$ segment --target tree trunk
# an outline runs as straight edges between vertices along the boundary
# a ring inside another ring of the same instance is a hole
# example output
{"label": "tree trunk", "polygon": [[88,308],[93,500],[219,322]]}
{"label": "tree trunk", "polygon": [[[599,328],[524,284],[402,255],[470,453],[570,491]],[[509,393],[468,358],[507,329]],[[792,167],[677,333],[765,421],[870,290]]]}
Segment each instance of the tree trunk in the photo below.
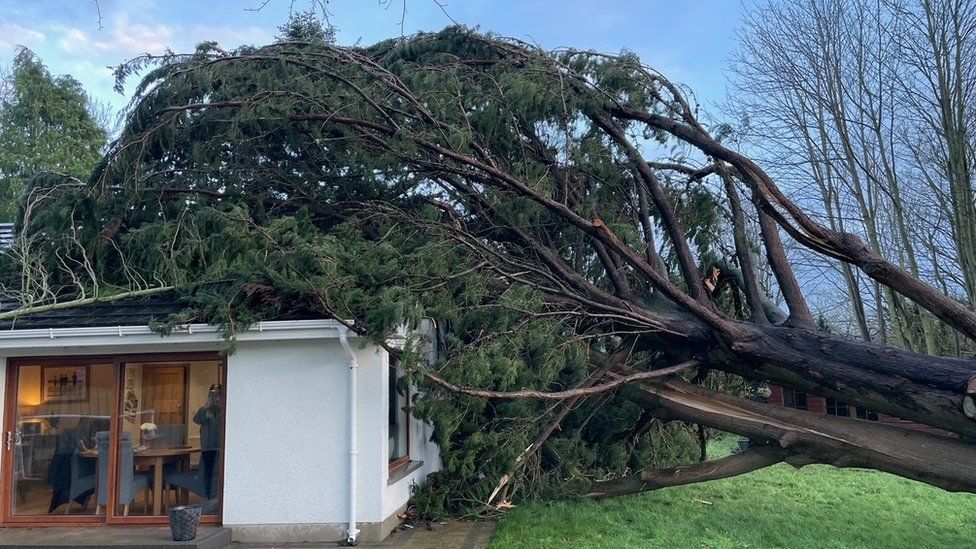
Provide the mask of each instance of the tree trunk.
{"label": "tree trunk", "polygon": [[747,336],[725,340],[723,348],[713,352],[715,367],[743,375],[748,378],[761,378],[815,394],[862,406],[871,410],[969,435],[976,435],[976,422],[964,416],[961,408],[967,385],[976,374],[976,367],[971,360],[923,355],[878,344],[858,341],[797,327],[754,327]]}
{"label": "tree trunk", "polygon": [[721,430],[738,434],[782,450],[781,458],[774,449],[754,452],[746,463],[739,462],[719,470],[746,470],[783,460],[797,467],[813,463],[829,464],[839,467],[859,467],[872,468],[938,486],[950,491],[976,491],[976,446],[945,437],[862,420],[825,415],[762,404],[722,394],[680,380],[638,386],[629,394],[632,400],[664,418],[696,422]]}

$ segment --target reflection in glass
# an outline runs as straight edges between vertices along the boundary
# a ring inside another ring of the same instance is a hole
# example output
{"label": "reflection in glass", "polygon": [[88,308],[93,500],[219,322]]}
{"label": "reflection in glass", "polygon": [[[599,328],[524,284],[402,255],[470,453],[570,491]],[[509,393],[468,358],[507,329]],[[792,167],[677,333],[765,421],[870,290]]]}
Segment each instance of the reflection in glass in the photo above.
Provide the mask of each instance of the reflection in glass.
{"label": "reflection in glass", "polygon": [[121,404],[122,428],[117,442],[119,466],[116,484],[116,513],[123,516],[164,515],[170,506],[184,504],[201,504],[204,514],[219,513],[220,475],[220,452],[222,443],[223,411],[220,362],[186,362],[129,363],[124,366]]}
{"label": "reflection in glass", "polygon": [[98,454],[95,448],[97,432],[109,430],[112,405],[113,369],[112,364],[59,363],[55,364],[25,364],[17,367],[17,407],[11,443],[14,459],[11,496],[11,508],[14,515],[49,515],[53,514],[94,515],[96,511],[93,498],[96,488]]}
{"label": "reflection in glass", "polygon": [[408,455],[409,450],[408,427],[408,411],[409,401],[408,397],[409,389],[405,384],[405,378],[400,377],[398,368],[392,363],[388,373],[389,417],[389,460],[392,465],[404,462]]}

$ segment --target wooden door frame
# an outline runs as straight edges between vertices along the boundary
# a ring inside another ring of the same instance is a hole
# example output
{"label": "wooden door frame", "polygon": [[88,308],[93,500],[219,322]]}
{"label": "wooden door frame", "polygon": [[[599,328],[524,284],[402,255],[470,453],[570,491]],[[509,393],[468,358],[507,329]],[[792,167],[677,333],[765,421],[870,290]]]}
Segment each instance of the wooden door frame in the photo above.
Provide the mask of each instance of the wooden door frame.
{"label": "wooden door frame", "polygon": [[[218,362],[218,380],[224,388],[222,397],[224,409],[222,416],[221,441],[226,446],[226,377],[227,362],[225,357],[214,351],[210,352],[137,353],[50,356],[42,355],[6,358],[6,369],[2,424],[3,430],[0,434],[0,452],[4,452],[0,471],[0,526],[13,527],[136,525],[168,524],[168,516],[122,516],[116,514],[115,496],[117,472],[118,437],[122,428],[123,368],[126,363],[141,362]],[[113,364],[113,388],[111,416],[109,430],[112,449],[109,456],[108,479],[108,501],[104,515],[13,515],[13,454],[6,451],[6,431],[16,431],[18,400],[18,372],[22,365],[52,365],[69,363],[102,364]],[[220,473],[220,490],[217,514],[201,516],[200,524],[222,524],[224,481],[224,451],[220,452],[219,461],[215,465]],[[188,370],[184,381],[189,382]]]}
{"label": "wooden door frame", "polygon": [[[179,353],[165,354],[119,355],[116,359],[116,374],[120,388],[115,395],[117,400],[112,419],[112,440],[114,445],[122,426],[121,407],[121,388],[124,366],[128,363],[146,362],[155,364],[167,362],[183,363],[202,362],[218,362],[218,380],[223,380],[226,376],[226,358],[215,353]],[[117,444],[110,460],[109,485],[109,504],[111,508],[106,510],[106,525],[169,525],[169,516],[125,516],[118,513],[118,507],[115,503],[115,481],[117,477],[117,456],[118,450]],[[200,516],[200,524],[211,525],[222,525],[223,490],[223,455],[225,451],[220,451],[221,459],[215,466],[219,468],[221,475],[220,496],[218,500],[217,514]],[[225,443],[226,399],[224,395],[224,414],[222,414],[221,441]],[[188,367],[184,377],[186,384],[189,380]]]}
{"label": "wooden door frame", "polygon": [[[91,355],[93,356],[25,357],[12,357],[6,359],[6,369],[4,413],[1,450],[4,457],[0,471],[0,512],[3,526],[21,526],[25,527],[38,526],[98,526],[105,523],[106,516],[84,515],[13,515],[13,477],[14,457],[6,448],[7,431],[14,432],[16,428],[17,412],[19,398],[18,375],[21,366],[31,365],[86,364],[90,366],[94,364],[112,364],[112,358]],[[113,368],[113,391],[115,388],[116,376]],[[112,460],[115,456],[110,456],[110,468]]]}
{"label": "wooden door frame", "polygon": [[[182,419],[182,424],[186,424],[189,419],[189,415],[186,406],[189,402],[189,395],[190,389],[189,384],[190,362],[176,362],[170,363],[149,362],[143,364],[143,377],[145,377],[145,369],[166,368],[179,368],[183,370],[183,378],[184,382],[183,389],[183,402],[184,406],[181,411]],[[186,434],[188,440],[189,433]]]}

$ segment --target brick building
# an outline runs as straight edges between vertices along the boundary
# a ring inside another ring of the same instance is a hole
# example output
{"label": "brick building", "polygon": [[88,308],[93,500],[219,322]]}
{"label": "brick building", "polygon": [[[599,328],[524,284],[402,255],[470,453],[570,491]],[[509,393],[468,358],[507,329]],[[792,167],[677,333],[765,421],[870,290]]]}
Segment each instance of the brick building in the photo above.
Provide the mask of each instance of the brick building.
{"label": "brick building", "polygon": [[770,387],[771,393],[767,400],[771,404],[818,413],[846,417],[852,417],[869,421],[875,421],[900,427],[942,435],[955,437],[956,435],[944,430],[883,414],[870,411],[860,407],[844,404],[833,399],[814,395],[774,385]]}

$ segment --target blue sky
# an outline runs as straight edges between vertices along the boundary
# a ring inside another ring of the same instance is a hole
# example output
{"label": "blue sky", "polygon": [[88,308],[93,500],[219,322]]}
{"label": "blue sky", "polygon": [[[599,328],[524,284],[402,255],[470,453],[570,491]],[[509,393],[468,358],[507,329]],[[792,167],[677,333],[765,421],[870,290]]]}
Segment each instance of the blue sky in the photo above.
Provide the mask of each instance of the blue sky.
{"label": "blue sky", "polygon": [[[259,7],[264,0],[98,0],[0,0],[0,63],[8,64],[18,46],[27,46],[39,54],[54,74],[72,74],[95,96],[118,108],[125,104],[125,99],[114,92],[108,67],[145,52],[160,53],[167,47],[186,52],[202,40],[216,40],[226,47],[266,43],[276,34],[276,27],[287,19],[289,8],[304,9],[311,5],[310,0],[271,0],[260,12],[246,9]],[[445,11],[457,22],[551,47],[570,46],[618,53],[623,47],[637,52],[646,63],[693,88],[707,107],[721,101],[724,95],[723,66],[734,47],[733,32],[741,10],[740,0],[445,0]],[[369,43],[400,34],[402,0],[394,0],[386,10],[378,0],[330,0],[331,22],[339,27],[338,41],[344,44]],[[408,34],[418,30],[437,30],[452,22],[433,0],[407,0],[403,32]]]}

